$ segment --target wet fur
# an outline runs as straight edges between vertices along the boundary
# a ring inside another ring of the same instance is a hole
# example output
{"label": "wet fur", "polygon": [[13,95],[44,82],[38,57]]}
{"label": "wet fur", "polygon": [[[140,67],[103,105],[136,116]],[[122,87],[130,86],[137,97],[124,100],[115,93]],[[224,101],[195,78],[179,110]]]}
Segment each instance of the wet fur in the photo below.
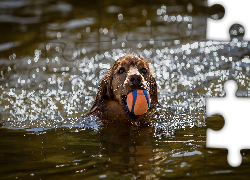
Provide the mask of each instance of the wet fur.
{"label": "wet fur", "polygon": [[[99,87],[98,93],[95,100],[93,105],[90,111],[87,115],[93,115],[105,119],[119,120],[126,119],[136,119],[141,118],[147,114],[150,110],[154,108],[157,103],[158,105],[157,85],[155,79],[152,72],[149,67],[149,62],[139,55],[133,54],[128,54],[118,59],[109,70],[102,80]],[[139,89],[145,89],[149,92],[151,100],[150,109],[144,114],[140,116],[137,116],[130,113],[123,103],[122,98],[127,96],[126,95],[134,89]],[[136,87],[132,85],[130,80],[131,76],[136,74],[137,76],[141,76],[141,87]],[[121,68],[124,68],[124,73],[119,73]],[[146,69],[147,73],[143,73]],[[141,70],[144,69],[144,71]]]}

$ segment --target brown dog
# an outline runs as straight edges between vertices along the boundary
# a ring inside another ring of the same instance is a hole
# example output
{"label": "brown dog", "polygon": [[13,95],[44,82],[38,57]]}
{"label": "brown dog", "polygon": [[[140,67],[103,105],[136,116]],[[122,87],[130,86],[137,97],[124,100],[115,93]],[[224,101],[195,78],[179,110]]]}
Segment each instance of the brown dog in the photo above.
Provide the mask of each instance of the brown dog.
{"label": "brown dog", "polygon": [[[122,57],[117,60],[116,61],[104,77],[100,83],[99,90],[94,103],[88,115],[94,115],[99,117],[103,119],[121,120],[122,119],[133,119],[138,118],[145,115],[150,109],[154,108],[157,103],[158,105],[157,85],[154,77],[149,67],[149,63],[145,59],[139,55],[134,54],[130,54]],[[126,97],[128,93],[136,89],[145,89],[149,92],[151,101],[149,110],[143,115],[135,115],[129,111],[126,101]]]}

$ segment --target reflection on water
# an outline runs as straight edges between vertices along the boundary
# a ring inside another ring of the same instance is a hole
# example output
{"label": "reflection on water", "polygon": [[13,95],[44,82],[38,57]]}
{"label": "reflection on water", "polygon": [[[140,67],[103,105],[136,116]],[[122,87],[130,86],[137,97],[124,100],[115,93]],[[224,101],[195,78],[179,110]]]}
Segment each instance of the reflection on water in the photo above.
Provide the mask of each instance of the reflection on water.
{"label": "reflection on water", "polygon": [[[235,178],[239,172],[245,178],[248,174],[248,151],[244,150],[242,166],[238,168],[231,168],[227,163],[227,152],[223,150],[205,149],[206,133],[207,125],[217,127],[221,117],[217,116],[205,118],[205,96],[224,96],[223,82],[230,78],[236,79],[239,86],[237,96],[249,96],[249,44],[237,36],[238,27],[229,32],[235,37],[230,42],[198,41],[205,38],[206,20],[206,5],[203,1],[181,2],[155,2],[152,6],[149,4],[129,2],[124,3],[104,2],[93,2],[91,7],[87,2],[69,1],[60,2],[34,1],[3,1],[0,5],[1,10],[0,19],[1,27],[0,52],[0,110],[1,134],[0,147],[1,179],[70,179],[132,179],[199,178],[210,179],[219,175]],[[130,52],[138,53],[151,62],[151,67],[155,72],[158,87],[160,107],[150,115],[151,127],[137,127],[119,123],[111,124],[105,123],[92,116],[84,116],[91,106],[97,93],[99,82],[116,59]]]}

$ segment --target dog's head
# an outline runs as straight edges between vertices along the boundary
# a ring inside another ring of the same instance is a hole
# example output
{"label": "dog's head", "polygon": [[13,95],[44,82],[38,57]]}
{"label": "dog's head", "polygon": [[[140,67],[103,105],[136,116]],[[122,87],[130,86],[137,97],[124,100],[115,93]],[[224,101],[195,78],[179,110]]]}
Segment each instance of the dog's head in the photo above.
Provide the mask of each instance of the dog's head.
{"label": "dog's head", "polygon": [[133,116],[129,111],[127,106],[126,99],[127,95],[133,90],[138,89],[145,89],[150,95],[151,101],[151,105],[158,103],[157,88],[156,82],[152,72],[149,66],[149,62],[139,55],[134,54],[130,54],[122,57],[117,60],[116,61],[108,72],[105,76],[101,82],[96,100],[91,110],[92,111],[98,108],[95,106],[100,106],[102,102],[106,100],[110,100],[117,101],[124,109],[128,116]]}

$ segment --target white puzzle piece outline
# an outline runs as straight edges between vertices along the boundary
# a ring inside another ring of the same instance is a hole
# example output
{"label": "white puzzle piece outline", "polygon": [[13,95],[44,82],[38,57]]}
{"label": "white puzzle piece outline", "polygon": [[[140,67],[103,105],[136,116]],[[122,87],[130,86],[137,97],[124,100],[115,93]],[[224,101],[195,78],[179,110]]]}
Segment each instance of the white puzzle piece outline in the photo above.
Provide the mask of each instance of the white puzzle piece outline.
{"label": "white puzzle piece outline", "polygon": [[228,155],[227,159],[229,164],[234,167],[241,165],[242,158],[240,152],[241,149],[250,149],[250,142],[246,141],[246,137],[250,137],[250,133],[249,129],[250,125],[250,121],[248,120],[249,112],[250,102],[249,98],[241,97],[236,97],[235,94],[237,90],[237,84],[234,80],[230,80],[223,83],[226,91],[226,97],[222,98],[206,98],[206,111],[207,115],[219,114],[224,116],[225,123],[223,127],[220,131],[215,131],[211,129],[207,129],[207,134],[206,147],[211,148],[228,148]]}
{"label": "white puzzle piece outline", "polygon": [[207,19],[207,26],[206,39],[215,40],[226,41],[230,41],[229,28],[234,24],[240,24],[244,27],[245,31],[244,39],[249,40],[250,40],[250,30],[249,15],[250,17],[249,4],[248,6],[249,1],[247,0],[236,0],[238,1],[232,0],[209,0],[208,2],[208,6],[213,6],[211,5],[219,4],[223,6],[225,10],[225,13],[223,18],[219,20],[215,20],[210,18]]}

